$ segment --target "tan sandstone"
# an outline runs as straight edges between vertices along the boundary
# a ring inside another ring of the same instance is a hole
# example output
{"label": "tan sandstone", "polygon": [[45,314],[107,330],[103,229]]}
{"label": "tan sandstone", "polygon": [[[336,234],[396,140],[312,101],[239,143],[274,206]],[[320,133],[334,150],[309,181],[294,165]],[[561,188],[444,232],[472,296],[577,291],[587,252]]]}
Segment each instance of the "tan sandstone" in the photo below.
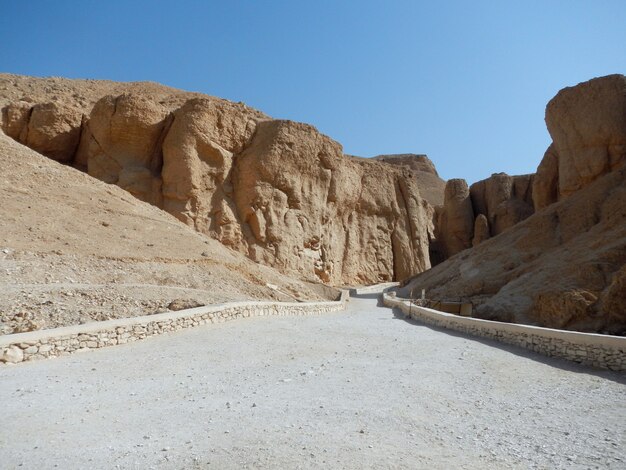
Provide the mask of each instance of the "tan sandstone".
{"label": "tan sandstone", "polygon": [[[8,75],[0,76],[3,130],[11,137],[40,151],[49,143],[49,154],[107,183],[116,184],[140,199],[167,211],[187,225],[258,262],[305,279],[333,284],[360,284],[403,279],[429,268],[429,242],[433,237],[433,206],[427,201],[436,201],[442,197],[442,183],[428,158],[416,156],[386,162],[345,156],[340,145],[308,125],[272,119],[245,105],[195,93],[188,93],[151,83],[119,83],[89,80],[41,79]],[[62,144],[56,145],[55,123],[71,121],[72,134]],[[44,122],[32,119],[38,109],[53,98],[64,106],[52,109]],[[24,128],[38,136],[36,143],[23,138]],[[422,186],[428,199],[421,198]]]}
{"label": "tan sandstone", "polygon": [[201,235],[170,215],[133,197],[117,186],[106,184],[72,168],[49,159],[12,140],[0,132],[0,165],[3,169],[0,184],[0,334],[13,333],[163,312],[184,305],[211,304],[239,300],[271,300],[294,301],[334,299],[338,294],[334,289],[305,283],[285,276],[271,268],[254,263],[240,254],[226,249],[217,241]]}
{"label": "tan sandstone", "polygon": [[548,104],[546,110],[546,123],[553,141],[553,148],[548,158],[554,158],[553,153],[558,157],[558,192],[560,197],[565,197],[586,186],[599,177],[623,165],[626,160],[626,76],[617,74],[593,79],[575,86],[562,89]]}
{"label": "tan sandstone", "polygon": [[[493,238],[480,243],[411,280],[403,293],[426,289],[428,298],[472,301],[477,317],[533,324],[555,328],[622,334],[626,333],[626,270],[626,169],[623,164],[622,145],[626,123],[623,76],[610,76],[592,80],[560,92],[547,106],[546,121],[554,141],[546,153],[535,177],[511,177],[501,174],[471,186],[473,208],[486,218]],[[485,230],[486,221],[480,221],[481,233]],[[532,215],[531,202],[537,211]]]}

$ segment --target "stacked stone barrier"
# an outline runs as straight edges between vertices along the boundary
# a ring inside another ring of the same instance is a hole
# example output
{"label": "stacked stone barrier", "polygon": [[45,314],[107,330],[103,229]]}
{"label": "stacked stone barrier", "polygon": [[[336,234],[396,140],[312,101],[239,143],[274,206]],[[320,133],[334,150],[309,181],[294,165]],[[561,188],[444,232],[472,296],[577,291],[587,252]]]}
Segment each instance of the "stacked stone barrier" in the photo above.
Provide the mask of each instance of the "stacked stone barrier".
{"label": "stacked stone barrier", "polygon": [[380,294],[388,290],[399,286],[399,282],[389,282],[385,283],[381,283],[372,285],[355,287],[350,289],[350,295],[359,295]]}
{"label": "stacked stone barrier", "polygon": [[236,302],[195,308],[173,312],[111,320],[51,329],[0,336],[0,362],[15,363],[66,355],[77,352],[123,344],[170,332],[212,323],[219,323],[240,318],[275,315],[284,316],[312,315],[344,310],[349,296],[348,291],[343,291],[340,300],[328,302]]}
{"label": "stacked stone barrier", "polygon": [[594,367],[618,371],[626,371],[626,337],[569,331],[464,317],[414,305],[405,299],[396,298],[395,293],[383,293],[383,302],[386,306],[399,309],[408,317],[428,325],[457,331],[474,336],[486,338],[521,347],[549,357],[555,357]]}

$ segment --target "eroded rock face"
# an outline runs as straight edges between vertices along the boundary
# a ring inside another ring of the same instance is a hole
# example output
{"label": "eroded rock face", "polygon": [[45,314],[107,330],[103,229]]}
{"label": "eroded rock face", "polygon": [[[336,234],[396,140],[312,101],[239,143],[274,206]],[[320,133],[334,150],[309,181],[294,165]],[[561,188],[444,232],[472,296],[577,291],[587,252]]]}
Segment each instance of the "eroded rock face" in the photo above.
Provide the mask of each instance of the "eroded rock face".
{"label": "eroded rock face", "polygon": [[484,241],[490,238],[489,222],[484,214],[478,214],[475,220],[474,227],[474,231],[472,241],[472,246],[474,247],[478,245]]}
{"label": "eroded rock face", "polygon": [[[429,299],[461,298],[474,303],[476,315],[483,318],[536,324],[547,327],[621,334],[626,334],[626,176],[624,147],[626,123],[626,77],[620,75],[600,78],[563,90],[547,105],[546,121],[554,141],[545,154],[536,174],[515,177],[499,174],[473,185],[470,189],[473,208],[478,215],[475,222],[473,247],[413,278],[405,290],[405,294],[414,289],[426,288]],[[487,231],[493,238],[486,240]]]}
{"label": "eroded rock face", "polygon": [[473,184],[470,189],[473,208],[476,214],[482,214],[487,218],[491,236],[495,236],[515,225],[529,216],[534,212],[532,198],[532,185],[533,175],[522,175],[510,176],[504,173],[499,173]]}
{"label": "eroded rock face", "polygon": [[85,127],[76,159],[78,165],[86,166],[88,174],[107,183],[116,184],[140,199],[158,206],[162,206],[161,195],[161,180],[160,173],[162,165],[161,142],[165,131],[168,127],[168,111],[158,103],[140,95],[125,94],[118,96],[106,96],[96,103]]}
{"label": "eroded rock face", "polygon": [[437,208],[437,214],[435,218],[436,238],[431,249],[433,265],[438,263],[434,260],[442,261],[493,236],[497,235],[509,229],[533,214],[532,187],[534,175],[525,175],[509,176],[503,172],[472,184],[469,188],[464,180],[456,179],[449,180],[446,187],[443,205]]}
{"label": "eroded rock face", "polygon": [[432,161],[426,155],[406,154],[390,154],[388,155],[379,155],[372,158],[374,159],[389,164],[407,167],[415,173],[422,198],[426,200],[430,205],[434,207],[442,205],[444,201],[444,194],[446,182],[440,178]]}
{"label": "eroded rock face", "polygon": [[626,333],[626,318],[624,314],[624,266],[626,262],[626,169],[620,169],[607,174],[585,188],[531,216],[503,233],[459,254],[414,278],[406,288],[407,294],[412,289],[426,289],[428,299],[464,299],[474,303],[476,315],[482,318],[537,324],[548,327],[619,334]]}
{"label": "eroded rock face", "polygon": [[374,162],[344,158],[340,145],[320,134],[312,126],[288,121],[267,121],[258,123],[257,131],[249,147],[238,157],[233,182],[237,211],[240,216],[252,259],[270,265],[301,272],[313,269],[317,277],[328,283],[367,283],[407,277],[409,273],[426,269],[428,265],[428,215],[412,174]]}
{"label": "eroded rock face", "polygon": [[6,106],[3,110],[3,127],[6,134],[19,142],[48,157],[61,162],[70,162],[73,158],[79,142],[83,117],[82,111],[72,106],[51,102],[33,104],[25,102],[17,102]]}
{"label": "eroded rock face", "polygon": [[565,197],[585,187],[599,177],[623,165],[626,160],[626,77],[622,75],[612,75],[598,78],[561,90],[548,104],[546,110],[546,123],[553,140],[554,152],[558,157],[558,188],[560,197]]}
{"label": "eroded rock face", "polygon": [[233,193],[231,174],[235,153],[240,152],[249,141],[256,127],[256,120],[242,109],[230,109],[219,103],[204,99],[191,99],[173,113],[173,121],[163,142],[163,208],[197,230],[219,240],[227,246],[246,252],[247,248],[232,199]]}
{"label": "eroded rock face", "polygon": [[535,211],[540,210],[558,201],[559,197],[559,171],[558,167],[559,163],[558,156],[552,143],[546,151],[533,180],[532,193],[533,191],[533,202]]}
{"label": "eroded rock face", "polygon": [[25,134],[28,126],[28,122],[33,105],[27,102],[19,101],[8,104],[2,110],[2,116],[3,130],[6,135],[19,142],[24,144],[26,135]]}
{"label": "eroded rock face", "polygon": [[611,325],[615,325],[626,324],[626,265],[623,265],[620,270],[614,273],[607,288],[603,292],[600,298],[600,310],[607,315],[607,322]]}
{"label": "eroded rock face", "polygon": [[443,208],[438,212],[437,227],[437,237],[444,257],[448,258],[463,250],[471,247],[474,227],[474,214],[470,197],[470,191],[466,181],[462,179],[450,179],[446,184]]}
{"label": "eroded rock face", "polygon": [[[3,130],[11,137],[89,173],[100,180],[120,186],[138,198],[162,208],[196,230],[261,263],[279,268],[290,275],[336,284],[365,284],[406,278],[429,267],[428,245],[433,236],[433,209],[420,195],[421,186],[432,201],[444,194],[432,163],[424,156],[408,156],[385,163],[343,155],[341,146],[309,125],[285,121],[276,121],[244,105],[149,83],[117,84],[113,82],[27,79],[28,101],[6,102],[1,95]],[[24,78],[9,76],[10,88]],[[55,105],[45,104],[49,93],[54,93]],[[60,124],[69,123],[69,131]]]}

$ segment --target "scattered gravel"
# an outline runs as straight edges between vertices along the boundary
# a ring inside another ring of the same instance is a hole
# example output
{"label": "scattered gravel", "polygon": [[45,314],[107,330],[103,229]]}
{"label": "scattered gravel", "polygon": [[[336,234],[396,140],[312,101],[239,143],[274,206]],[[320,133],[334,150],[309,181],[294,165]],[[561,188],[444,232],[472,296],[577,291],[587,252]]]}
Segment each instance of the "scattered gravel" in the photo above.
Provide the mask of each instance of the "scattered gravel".
{"label": "scattered gravel", "polygon": [[261,317],[196,328],[139,342],[46,361],[0,367],[0,400],[4,405],[3,424],[0,428],[0,463],[7,468],[196,468],[625,468],[626,375],[594,370],[487,341],[479,341],[422,326],[395,317],[390,309],[378,308],[373,299],[353,299],[347,312],[308,317]]}
{"label": "scattered gravel", "polygon": [[[61,253],[41,253],[0,249],[0,335],[158,313],[201,305],[214,304],[229,301],[257,299],[291,301],[298,297],[296,284],[270,288],[259,279],[258,285],[232,281],[233,267],[207,265],[163,260],[137,260],[105,258]],[[323,295],[307,292],[304,297],[313,300],[326,300]]]}

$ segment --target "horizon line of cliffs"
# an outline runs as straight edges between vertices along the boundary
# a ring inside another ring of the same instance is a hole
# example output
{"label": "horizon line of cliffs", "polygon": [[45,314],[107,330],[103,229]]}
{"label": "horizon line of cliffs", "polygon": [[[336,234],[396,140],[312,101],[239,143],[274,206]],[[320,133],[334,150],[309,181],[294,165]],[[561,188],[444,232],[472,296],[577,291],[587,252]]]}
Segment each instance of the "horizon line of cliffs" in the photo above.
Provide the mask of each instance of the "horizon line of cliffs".
{"label": "horizon line of cliffs", "polygon": [[0,74],[1,129],[11,138],[48,157],[81,170],[105,182],[118,185],[140,199],[161,208],[201,232],[263,264],[329,284],[365,284],[409,278],[458,253],[501,233],[538,211],[578,190],[624,162],[625,143],[613,138],[623,130],[623,102],[614,98],[624,91],[625,76],[617,75],[599,78],[560,91],[546,107],[546,123],[553,140],[535,174],[515,176],[495,174],[470,186],[462,179],[441,180],[426,155],[390,155],[366,159],[344,155],[341,145],[307,124],[272,119],[246,105],[150,83],[120,83],[90,80],[44,79]]}

